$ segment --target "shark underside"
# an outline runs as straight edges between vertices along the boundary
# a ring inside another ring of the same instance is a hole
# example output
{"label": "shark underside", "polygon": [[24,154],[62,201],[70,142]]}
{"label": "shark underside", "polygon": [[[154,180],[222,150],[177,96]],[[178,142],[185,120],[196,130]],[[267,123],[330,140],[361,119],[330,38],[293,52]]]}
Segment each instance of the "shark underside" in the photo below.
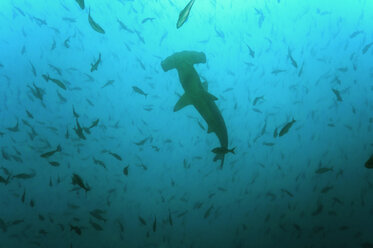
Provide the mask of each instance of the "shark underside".
{"label": "shark underside", "polygon": [[[208,133],[215,133],[220,143],[220,147],[224,150],[228,150],[228,136],[225,123],[220,111],[214,101],[218,99],[207,91],[207,83],[202,83],[198,74],[193,65],[199,63],[206,63],[206,57],[203,52],[187,51],[183,51],[181,52],[175,53],[162,61],[161,65],[163,70],[166,71],[173,69],[177,70],[180,81],[185,92],[179,99],[174,108],[175,112],[189,105],[193,105],[195,108],[206,122],[208,126]],[[214,161],[221,160],[221,166],[223,166],[225,153],[219,153],[215,156]]]}

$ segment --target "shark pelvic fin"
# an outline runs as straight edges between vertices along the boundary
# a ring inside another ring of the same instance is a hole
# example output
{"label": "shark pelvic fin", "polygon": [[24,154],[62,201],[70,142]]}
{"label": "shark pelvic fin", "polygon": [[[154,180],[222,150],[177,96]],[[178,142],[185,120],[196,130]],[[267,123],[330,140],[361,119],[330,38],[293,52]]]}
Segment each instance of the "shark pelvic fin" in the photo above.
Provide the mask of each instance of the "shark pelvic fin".
{"label": "shark pelvic fin", "polygon": [[182,95],[174,107],[174,112],[178,111],[188,105],[192,104],[189,97],[185,96],[187,95],[186,94]]}

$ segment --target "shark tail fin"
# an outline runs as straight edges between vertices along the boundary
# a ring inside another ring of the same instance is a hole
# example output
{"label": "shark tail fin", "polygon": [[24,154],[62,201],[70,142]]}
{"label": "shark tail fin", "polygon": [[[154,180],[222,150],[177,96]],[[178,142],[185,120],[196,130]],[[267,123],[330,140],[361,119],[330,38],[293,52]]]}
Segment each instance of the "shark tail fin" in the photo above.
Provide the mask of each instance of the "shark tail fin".
{"label": "shark tail fin", "polygon": [[206,63],[206,56],[203,52],[187,51],[183,51],[174,54],[168,57],[164,60],[161,63],[162,68],[165,72],[169,70],[174,69],[185,64],[186,63],[191,65],[199,63]]}

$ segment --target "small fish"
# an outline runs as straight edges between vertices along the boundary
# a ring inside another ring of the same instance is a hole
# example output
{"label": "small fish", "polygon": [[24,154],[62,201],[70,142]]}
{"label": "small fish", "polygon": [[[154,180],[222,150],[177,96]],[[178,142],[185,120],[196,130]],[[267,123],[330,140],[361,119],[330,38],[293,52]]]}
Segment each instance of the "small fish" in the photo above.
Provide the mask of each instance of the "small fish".
{"label": "small fish", "polygon": [[362,50],[362,54],[365,54],[370,48],[373,44],[373,42],[370,43],[365,46],[364,47]]}
{"label": "small fish", "polygon": [[209,217],[210,214],[212,209],[213,209],[213,205],[211,205],[206,211],[204,215],[204,217],[205,219]]}
{"label": "small fish", "polygon": [[320,192],[322,193],[326,193],[333,189],[335,187],[331,186],[327,186],[323,188]]}
{"label": "small fish", "polygon": [[137,142],[134,142],[134,144],[138,145],[136,146],[141,146],[145,144],[145,142],[151,137],[146,137],[148,138],[144,138],[144,139]]}
{"label": "small fish", "polygon": [[7,179],[3,178],[5,177],[0,176],[0,183],[2,183],[6,185],[7,184],[8,184],[10,177],[9,175]]}
{"label": "small fish", "polygon": [[144,44],[145,44],[145,41],[143,37],[139,31],[135,30],[135,32],[139,40]]}
{"label": "small fish", "polygon": [[17,219],[19,220],[15,220],[11,222],[11,225],[16,225],[20,224],[24,222],[24,219]]}
{"label": "small fish", "polygon": [[115,158],[120,161],[122,161],[122,158],[117,154],[112,152],[108,152],[109,154]]}
{"label": "small fish", "polygon": [[[223,91],[225,93],[233,90],[235,88],[230,87],[226,89]],[[206,81],[206,83],[207,83],[207,82]],[[207,85],[207,87],[208,87],[208,86]]]}
{"label": "small fish", "polygon": [[142,69],[146,71],[146,68],[142,61],[138,58],[137,59],[137,60],[140,65]]}
{"label": "small fish", "polygon": [[123,173],[126,177],[127,175],[128,177],[128,173],[129,165],[125,167],[124,166]]}
{"label": "small fish", "polygon": [[263,113],[262,112],[261,110],[257,108],[256,108],[251,109],[255,112],[259,113]]}
{"label": "small fish", "polygon": [[369,169],[373,169],[373,155],[371,155],[371,157],[366,161],[365,166],[365,167]]}
{"label": "small fish", "polygon": [[246,44],[247,48],[248,46],[249,52],[251,57],[254,58],[255,56],[255,51],[253,50],[252,49],[249,45]]}
{"label": "small fish", "polygon": [[119,23],[121,29],[123,29],[130,33],[134,33],[134,31],[128,28],[123,22],[118,19],[117,20],[118,24]]}
{"label": "small fish", "polygon": [[33,16],[32,18],[35,22],[36,20],[36,22],[39,26],[46,25],[47,25],[47,24],[46,20],[41,19],[37,17]]}
{"label": "small fish", "polygon": [[114,80],[108,80],[107,83],[106,83],[100,88],[104,88],[110,85],[114,85],[112,84],[116,81]]}
{"label": "small fish", "polygon": [[153,223],[153,232],[156,232],[156,228],[157,224],[156,218],[155,216]]}
{"label": "small fish", "polygon": [[49,164],[55,167],[57,167],[61,164],[59,162],[55,161],[50,161]]}
{"label": "small fish", "polygon": [[105,32],[103,28],[97,23],[94,21],[90,14],[90,10],[89,8],[89,12],[88,19],[89,23],[93,29],[94,30],[99,33],[104,34],[105,34]]}
{"label": "small fish", "polygon": [[185,210],[185,211],[178,214],[177,217],[180,218],[184,216],[188,213],[188,210]]}
{"label": "small fish", "polygon": [[33,74],[36,78],[37,75],[36,70],[34,66],[31,62],[28,63],[30,63]]}
{"label": "small fish", "polygon": [[300,69],[298,73],[298,77],[300,77],[302,75],[304,66],[304,62],[303,62]]}
{"label": "small fish", "polygon": [[87,103],[91,106],[93,107],[94,105],[87,97],[86,99]]}
{"label": "small fish", "polygon": [[101,53],[99,53],[99,56],[97,60],[94,64],[91,64],[91,70],[89,71],[94,72],[92,71],[97,71],[98,67],[99,63],[100,65],[101,59]]}
{"label": "small fish", "polygon": [[69,139],[69,133],[68,129],[66,129],[65,138],[68,139]]}
{"label": "small fish", "polygon": [[26,109],[27,116],[32,119],[34,118],[32,114],[27,110]]}
{"label": "small fish", "polygon": [[67,100],[64,96],[63,98],[62,94],[57,90],[56,89],[57,95],[59,98],[61,103],[66,103],[67,101]]}
{"label": "small fish", "polygon": [[190,1],[182,11],[180,12],[178,20],[176,25],[177,29],[181,27],[187,20],[189,16],[191,9],[195,1],[196,0],[190,0]]}
{"label": "small fish", "polygon": [[57,152],[61,152],[62,150],[61,146],[59,144],[56,149],[52,151],[47,152],[40,155],[40,157],[47,158],[51,156]]}
{"label": "small fish", "polygon": [[343,205],[343,203],[339,198],[335,197],[333,197],[333,206],[336,202],[337,203],[341,205]]}
{"label": "small fish", "polygon": [[272,69],[272,74],[276,75],[280,73],[286,72],[287,70],[278,69],[274,69],[273,71]]}
{"label": "small fish", "polygon": [[69,37],[67,38],[66,38],[64,42],[64,46],[67,48],[70,48],[70,37]]}
{"label": "small fish", "polygon": [[298,67],[297,63],[292,56],[290,49],[289,47],[288,50],[288,58],[290,58],[292,64],[295,68],[299,68]]}
{"label": "small fish", "polygon": [[72,177],[72,183],[73,185],[77,185],[83,189],[87,192],[91,190],[91,189],[88,184],[86,186],[83,181],[83,180],[79,175],[74,173]]}
{"label": "small fish", "polygon": [[99,122],[99,119],[96,119],[96,120],[92,122],[92,123],[88,128],[90,129],[97,126]]}
{"label": "small fish", "polygon": [[258,24],[259,28],[261,28],[264,21],[265,17],[262,10],[255,8],[257,16],[258,15],[259,15]]}
{"label": "small fish", "polygon": [[93,158],[94,164],[99,165],[106,169],[106,166],[104,162],[95,158],[94,156]]}
{"label": "small fish", "polygon": [[84,10],[85,6],[84,0],[76,0],[76,1],[79,5],[82,10],[83,8]]}
{"label": "small fish", "polygon": [[25,188],[21,198],[22,203],[26,202],[25,201],[25,193],[26,195]]}
{"label": "small fish", "polygon": [[19,123],[17,119],[17,122],[14,127],[10,127],[6,128],[8,130],[12,132],[18,132],[19,130]]}
{"label": "small fish", "polygon": [[76,119],[76,123],[77,125],[76,129],[75,127],[73,128],[76,133],[78,136],[80,138],[84,140],[87,138],[84,136],[83,130],[78,121],[78,119]]}
{"label": "small fish", "polygon": [[72,231],[73,230],[76,234],[81,235],[82,233],[81,228],[77,226],[74,226],[70,224],[70,231]]}
{"label": "small fish", "polygon": [[72,23],[75,23],[76,21],[76,19],[74,18],[66,17],[61,18],[65,21]]}
{"label": "small fish", "polygon": [[76,112],[74,106],[72,106],[73,112],[73,114],[76,119],[79,118],[80,115]]}
{"label": "small fish", "polygon": [[56,47],[56,42],[54,39],[51,47],[51,50],[54,50]]}
{"label": "small fish", "polygon": [[337,101],[343,102],[341,101],[343,101],[341,97],[340,92],[337,90],[332,88],[333,93],[336,95],[337,99]]}
{"label": "small fish", "polygon": [[254,106],[259,102],[257,101],[264,100],[264,96],[262,95],[263,96],[256,97],[253,102],[253,106]]}
{"label": "small fish", "polygon": [[316,170],[315,171],[316,174],[323,174],[330,171],[333,171],[333,168],[331,167],[321,167]]}
{"label": "small fish", "polygon": [[133,91],[141,95],[144,95],[146,98],[148,94],[143,91],[143,90],[136,86],[132,86]]}
{"label": "small fish", "polygon": [[342,72],[347,72],[348,71],[348,67],[341,67],[336,69],[339,71]]}
{"label": "small fish", "polygon": [[273,146],[276,144],[272,142],[263,142],[262,144],[266,146]]}
{"label": "small fish", "polygon": [[351,39],[354,38],[360,34],[364,33],[362,32],[364,31],[356,31],[354,32],[349,36]]}
{"label": "small fish", "polygon": [[16,7],[13,7],[23,16],[25,16],[25,14],[20,8]]}
{"label": "small fish", "polygon": [[142,225],[146,226],[146,221],[140,216],[138,216],[138,219]]}
{"label": "small fish", "polygon": [[235,154],[235,147],[231,149],[229,149],[225,147],[217,147],[211,150],[211,151],[216,154],[225,154],[230,153]]}
{"label": "small fish", "polygon": [[287,194],[288,196],[293,197],[295,196],[292,194],[292,193],[285,189],[281,189],[282,192]]}
{"label": "small fish", "polygon": [[280,131],[279,133],[279,137],[280,137],[286,134],[290,129],[296,121],[295,121],[293,117],[293,120],[290,122],[289,122],[286,124],[285,125]]}
{"label": "small fish", "polygon": [[200,128],[205,131],[206,129],[205,128],[199,120],[197,120],[197,122]]}
{"label": "small fish", "polygon": [[276,127],[274,131],[273,136],[275,139],[278,135],[278,128]]}
{"label": "small fish", "polygon": [[36,176],[36,173],[34,172],[30,173],[20,173],[13,176],[12,178],[23,179],[23,180],[30,179]]}
{"label": "small fish", "polygon": [[156,19],[153,17],[146,17],[148,18],[144,18],[141,23],[143,24],[147,22],[148,21],[152,21]]}
{"label": "small fish", "polygon": [[11,174],[9,170],[5,167],[1,167],[0,169],[4,172],[4,174],[8,175],[6,176],[11,176]]}
{"label": "small fish", "polygon": [[22,120],[23,124],[31,128],[31,126],[28,121],[27,121],[23,119]]}
{"label": "small fish", "polygon": [[50,81],[49,80],[51,81],[61,88],[65,90],[66,90],[66,87],[64,83],[57,79],[53,78],[50,77],[49,74],[42,74],[42,75],[46,82]]}
{"label": "small fish", "polygon": [[323,205],[321,204],[319,204],[317,208],[313,213],[312,211],[312,216],[314,216],[318,215],[322,212],[323,208]]}
{"label": "small fish", "polygon": [[98,223],[94,222],[91,220],[89,222],[93,228],[97,231],[102,231],[103,229]]}

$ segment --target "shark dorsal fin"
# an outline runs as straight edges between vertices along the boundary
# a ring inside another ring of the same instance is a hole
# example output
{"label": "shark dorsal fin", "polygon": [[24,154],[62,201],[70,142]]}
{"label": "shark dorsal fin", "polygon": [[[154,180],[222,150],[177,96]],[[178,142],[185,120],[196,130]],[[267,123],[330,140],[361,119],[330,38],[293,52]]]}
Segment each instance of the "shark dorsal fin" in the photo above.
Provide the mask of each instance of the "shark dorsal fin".
{"label": "shark dorsal fin", "polygon": [[205,91],[208,91],[208,83],[209,82],[205,81],[203,83],[202,81],[202,86]]}
{"label": "shark dorsal fin", "polygon": [[175,105],[174,108],[174,112],[178,111],[188,105],[192,104],[189,97],[184,94],[184,96],[183,94]]}

